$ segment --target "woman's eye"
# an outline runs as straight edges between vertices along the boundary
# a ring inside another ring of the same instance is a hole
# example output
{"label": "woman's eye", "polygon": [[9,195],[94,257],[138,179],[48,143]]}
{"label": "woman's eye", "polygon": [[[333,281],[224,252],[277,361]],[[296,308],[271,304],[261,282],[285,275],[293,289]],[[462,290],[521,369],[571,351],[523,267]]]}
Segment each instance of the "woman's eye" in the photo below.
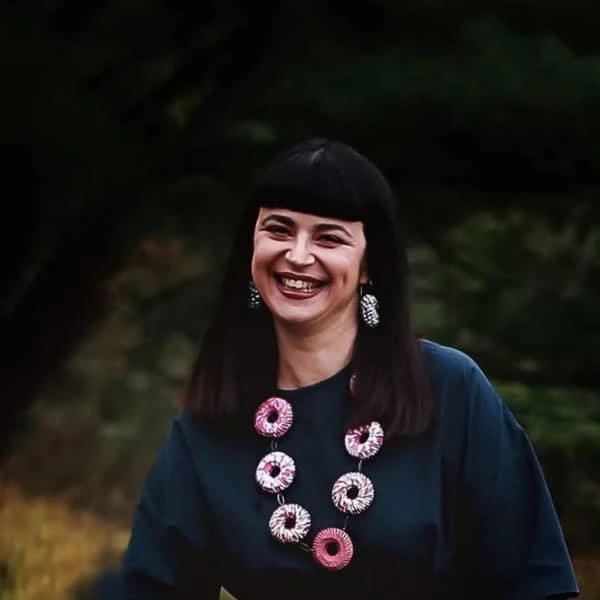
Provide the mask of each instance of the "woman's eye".
{"label": "woman's eye", "polygon": [[279,236],[286,235],[288,234],[288,230],[286,227],[277,225],[272,225],[268,227],[267,226],[267,231],[274,234]]}
{"label": "woman's eye", "polygon": [[339,244],[343,243],[343,240],[337,236],[329,234],[326,234],[321,236],[321,240],[326,243],[329,244]]}

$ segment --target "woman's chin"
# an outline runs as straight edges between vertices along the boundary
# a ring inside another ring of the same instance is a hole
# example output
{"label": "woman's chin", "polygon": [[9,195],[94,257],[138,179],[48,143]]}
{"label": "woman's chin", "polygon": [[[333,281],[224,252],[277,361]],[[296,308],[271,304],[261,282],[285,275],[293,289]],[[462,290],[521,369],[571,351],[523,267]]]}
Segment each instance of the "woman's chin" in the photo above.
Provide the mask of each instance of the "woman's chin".
{"label": "woman's chin", "polygon": [[309,310],[304,310],[296,308],[286,308],[288,309],[272,310],[273,319],[279,324],[298,327],[298,326],[309,325],[319,320],[319,316],[321,315],[321,311]]}

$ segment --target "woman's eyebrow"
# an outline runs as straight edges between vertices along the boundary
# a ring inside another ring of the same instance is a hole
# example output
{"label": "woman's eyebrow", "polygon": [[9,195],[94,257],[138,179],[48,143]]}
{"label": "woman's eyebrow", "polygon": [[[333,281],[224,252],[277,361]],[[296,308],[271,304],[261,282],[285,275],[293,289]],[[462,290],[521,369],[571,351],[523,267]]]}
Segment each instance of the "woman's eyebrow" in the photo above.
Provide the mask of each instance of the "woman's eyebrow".
{"label": "woman's eyebrow", "polygon": [[267,224],[271,220],[275,221],[290,227],[294,225],[294,220],[289,217],[283,215],[275,214],[271,214],[262,220],[261,224],[263,225]]}

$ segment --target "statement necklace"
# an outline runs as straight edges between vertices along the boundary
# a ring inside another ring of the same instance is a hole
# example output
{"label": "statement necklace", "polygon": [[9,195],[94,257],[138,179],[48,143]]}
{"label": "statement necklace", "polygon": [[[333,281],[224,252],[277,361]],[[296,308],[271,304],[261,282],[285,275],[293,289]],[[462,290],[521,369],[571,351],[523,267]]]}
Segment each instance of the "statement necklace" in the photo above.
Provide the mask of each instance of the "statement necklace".
{"label": "statement necklace", "polygon": [[[316,534],[310,547],[305,541],[311,527],[311,517],[309,512],[299,504],[289,503],[285,500],[283,493],[294,481],[296,468],[293,458],[278,449],[278,439],[283,438],[292,426],[294,419],[292,406],[286,399],[271,396],[259,406],[255,414],[254,424],[256,430],[261,436],[271,439],[271,451],[260,460],[256,470],[256,481],[261,489],[275,495],[278,505],[271,515],[268,525],[273,537],[283,544],[298,544],[300,548],[311,553],[316,563],[328,570],[341,570],[351,562],[354,552],[352,540],[346,531],[349,517],[363,512],[372,504],[375,495],[373,483],[362,471],[363,462],[377,454],[383,445],[384,433],[380,423],[376,421],[347,431],[344,438],[345,448],[349,455],[358,459],[356,470],[342,475],[332,485],[331,498],[336,508],[346,516],[342,528],[326,528]],[[350,378],[350,391],[354,390],[355,375]]]}

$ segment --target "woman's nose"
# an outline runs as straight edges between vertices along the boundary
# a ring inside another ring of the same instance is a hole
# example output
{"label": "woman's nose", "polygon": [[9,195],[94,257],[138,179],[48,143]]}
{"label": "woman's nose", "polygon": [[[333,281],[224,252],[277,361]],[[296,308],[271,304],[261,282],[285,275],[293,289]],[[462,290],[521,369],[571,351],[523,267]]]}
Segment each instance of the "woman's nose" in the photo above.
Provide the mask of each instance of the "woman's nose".
{"label": "woman's nose", "polygon": [[292,247],[286,252],[286,260],[294,266],[303,267],[311,265],[315,260],[315,258],[311,251],[310,245],[307,240],[297,239],[294,242]]}

